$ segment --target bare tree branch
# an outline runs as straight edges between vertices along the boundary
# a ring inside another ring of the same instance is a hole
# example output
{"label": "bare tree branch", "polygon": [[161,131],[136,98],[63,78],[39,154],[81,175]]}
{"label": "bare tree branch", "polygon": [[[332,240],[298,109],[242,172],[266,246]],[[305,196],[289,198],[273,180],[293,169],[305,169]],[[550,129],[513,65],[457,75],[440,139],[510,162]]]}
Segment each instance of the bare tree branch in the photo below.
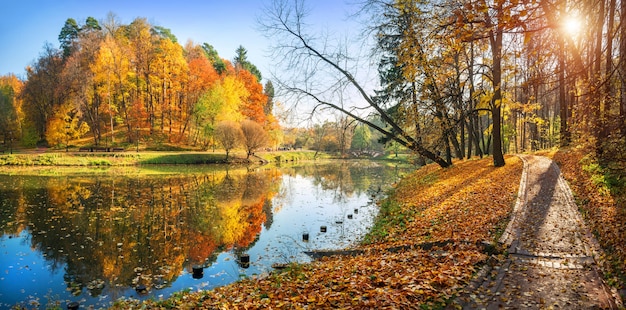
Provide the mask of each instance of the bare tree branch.
{"label": "bare tree branch", "polygon": [[[266,10],[266,19],[259,21],[263,30],[275,43],[273,50],[274,59],[293,75],[286,79],[278,77],[276,79],[283,90],[300,98],[305,97],[318,103],[312,110],[312,114],[321,106],[329,107],[341,112],[369,126],[402,145],[435,162],[445,168],[450,164],[434,153],[427,149],[407,132],[389,115],[387,111],[372,98],[348,68],[349,57],[346,49],[337,48],[337,52],[329,51],[329,39],[324,39],[320,48],[315,44],[317,40],[305,32],[306,25],[305,18],[308,12],[303,0],[274,0]],[[354,113],[356,107],[345,107],[342,100],[338,105],[320,96],[330,96],[334,93],[341,93],[348,92],[347,86],[351,86],[358,96],[392,129],[390,130],[383,128]],[[335,82],[326,87],[322,85],[326,82],[324,74],[334,78]],[[345,62],[345,66],[339,65]]]}

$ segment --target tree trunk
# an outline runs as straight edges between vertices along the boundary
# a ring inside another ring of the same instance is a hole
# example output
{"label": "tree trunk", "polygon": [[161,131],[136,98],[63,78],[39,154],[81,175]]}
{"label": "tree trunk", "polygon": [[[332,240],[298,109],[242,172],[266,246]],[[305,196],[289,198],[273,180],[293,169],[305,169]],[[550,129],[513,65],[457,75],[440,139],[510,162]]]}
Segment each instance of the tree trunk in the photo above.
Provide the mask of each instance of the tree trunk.
{"label": "tree trunk", "polygon": [[559,37],[558,40],[559,45],[558,48],[558,60],[559,72],[558,76],[559,84],[559,97],[558,97],[560,117],[560,145],[563,147],[568,146],[570,142],[570,134],[567,121],[568,115],[568,108],[566,95],[565,88],[565,70],[565,45],[563,39]]}
{"label": "tree trunk", "polygon": [[[494,94],[491,101],[491,105],[493,125],[492,135],[493,137],[493,156],[494,166],[501,167],[505,165],[502,147],[501,124],[501,104],[502,100],[501,79],[502,71],[501,67],[502,57],[502,48],[503,30],[499,24],[496,28],[496,32],[490,36],[491,46],[493,61],[493,82]],[[497,14],[502,15],[502,4],[501,4]],[[501,22],[501,16],[499,16],[499,22]]]}
{"label": "tree trunk", "polygon": [[619,65],[620,89],[620,107],[619,111],[620,115],[619,119],[620,121],[620,130],[623,137],[626,137],[626,21],[625,23],[626,15],[626,1],[622,0],[620,3],[620,11],[622,18],[620,25],[620,49],[619,47],[621,61]]}
{"label": "tree trunk", "polygon": [[457,138],[456,130],[451,130],[451,133],[448,135],[454,149],[455,155],[455,157],[459,159],[463,159],[463,154],[462,149]]}
{"label": "tree trunk", "polygon": [[466,127],[465,122],[466,124],[465,118],[462,118],[460,122],[460,155],[459,159],[463,159],[464,158],[464,154],[466,147],[466,139],[465,135],[466,135],[465,131]]}
{"label": "tree trunk", "polygon": [[602,152],[602,144],[606,137],[604,136],[603,129],[603,124],[601,107],[604,98],[600,94],[598,91],[602,82],[602,47],[605,10],[605,0],[600,0],[595,23],[595,39],[593,55],[593,70],[591,75],[592,87],[591,91],[596,92],[588,97],[591,103],[592,113],[592,118],[590,126],[591,134],[596,136],[596,150],[600,155]]}
{"label": "tree trunk", "polygon": [[477,117],[477,132],[479,139],[481,151],[482,151],[483,155],[487,155],[489,154],[489,150],[486,144],[484,129],[482,121],[483,117]]}

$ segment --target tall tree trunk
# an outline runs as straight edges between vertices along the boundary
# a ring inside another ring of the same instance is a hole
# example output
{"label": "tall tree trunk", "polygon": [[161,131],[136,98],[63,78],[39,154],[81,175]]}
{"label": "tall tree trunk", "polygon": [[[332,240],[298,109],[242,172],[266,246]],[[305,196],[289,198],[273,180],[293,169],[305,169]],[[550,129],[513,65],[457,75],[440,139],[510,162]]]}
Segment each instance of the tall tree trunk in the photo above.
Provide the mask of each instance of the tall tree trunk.
{"label": "tall tree trunk", "polygon": [[[568,126],[568,108],[566,95],[565,88],[565,70],[566,72],[565,63],[565,43],[561,37],[559,37],[558,42],[558,66],[559,70],[558,77],[558,92],[559,96],[558,98],[560,117],[560,145],[563,147],[568,146],[570,142],[570,134]],[[563,11],[561,15],[565,14]]]}
{"label": "tall tree trunk", "polygon": [[456,158],[461,159],[463,159],[463,154],[461,146],[459,145],[459,141],[457,138],[457,134],[455,129],[454,128],[448,131],[448,135],[449,139],[452,144]]}
{"label": "tall tree trunk", "polygon": [[[493,137],[493,156],[494,166],[500,167],[505,165],[502,146],[501,109],[502,96],[501,83],[502,70],[501,66],[502,58],[502,50],[503,30],[500,25],[496,25],[495,34],[493,31],[490,37],[493,63],[493,83],[494,93],[491,102],[491,106],[493,125],[492,135]],[[502,15],[502,4],[500,4],[500,7],[497,14]],[[502,22],[500,17],[498,22]]]}
{"label": "tall tree trunk", "polygon": [[450,136],[448,133],[444,133],[444,140],[446,156],[446,162],[451,165],[452,163],[452,154],[450,146]]}
{"label": "tall tree trunk", "polygon": [[521,152],[525,152],[529,150],[529,146],[528,148],[529,143],[528,139],[529,135],[529,125],[528,116],[529,112],[523,111],[521,114],[521,119],[520,123],[521,131],[520,144]]}
{"label": "tall tree trunk", "polygon": [[620,14],[621,18],[620,29],[620,49],[619,47],[620,55],[619,71],[620,85],[620,107],[619,111],[620,115],[619,119],[620,121],[620,130],[623,137],[626,137],[626,1],[622,0],[620,3]]}
{"label": "tall tree trunk", "polygon": [[[414,78],[411,83],[411,94],[412,106],[414,109],[414,114],[416,118],[415,121],[415,140],[418,144],[422,144],[422,136],[419,115],[418,107],[417,90],[417,86]],[[426,161],[423,155],[419,154],[417,163],[420,167],[426,165]]]}
{"label": "tall tree trunk", "polygon": [[[608,19],[607,27],[606,58],[604,80],[605,85],[604,98],[604,105],[601,118],[603,121],[601,127],[601,135],[605,140],[610,134],[614,123],[611,110],[613,105],[613,101],[615,97],[615,89],[612,77],[614,68],[613,63],[613,40],[615,32],[614,25],[616,14],[616,0],[610,0],[608,11],[606,15]],[[626,22],[626,18],[622,15],[622,23]]]}
{"label": "tall tree trunk", "polygon": [[464,117],[463,116],[459,123],[460,125],[460,155],[459,159],[463,159],[464,158],[464,154],[466,147],[466,142],[465,124],[466,122]]}
{"label": "tall tree trunk", "polygon": [[475,151],[478,156],[482,159],[484,154],[485,154],[485,150],[484,145],[481,148],[481,141],[484,143],[482,131],[482,126],[480,122],[480,118],[478,115],[474,115],[471,120],[471,127],[472,133],[474,137],[474,141]]}
{"label": "tall tree trunk", "polygon": [[469,45],[470,54],[468,58],[468,70],[469,92],[469,111],[473,111],[468,117],[468,131],[470,138],[468,145],[468,159],[471,158],[471,147],[473,142],[474,146],[475,154],[482,158],[483,156],[483,152],[480,145],[481,133],[479,132],[478,113],[473,112],[476,108],[475,94],[474,79],[474,64],[475,58],[474,45],[474,41],[470,41],[470,47]]}
{"label": "tall tree trunk", "polygon": [[466,128],[468,136],[467,149],[466,158],[469,159],[471,158],[472,154],[472,142],[473,138],[472,131],[470,125],[470,120],[468,116],[468,119],[463,121],[462,125],[468,127]]}
{"label": "tall tree trunk", "polygon": [[477,120],[477,131],[482,152],[485,156],[489,154],[489,150],[486,144],[485,133],[484,135],[485,130],[484,129],[482,119],[483,121],[483,117],[478,117]]}
{"label": "tall tree trunk", "polygon": [[596,150],[600,155],[602,152],[602,144],[606,137],[603,132],[604,122],[602,118],[603,113],[602,112],[603,96],[601,96],[599,91],[603,80],[602,73],[602,49],[603,33],[605,17],[605,0],[598,0],[599,4],[595,24],[595,39],[593,55],[593,71],[591,76],[592,86],[591,92],[595,93],[588,97],[592,104],[592,111],[591,134],[596,136]]}

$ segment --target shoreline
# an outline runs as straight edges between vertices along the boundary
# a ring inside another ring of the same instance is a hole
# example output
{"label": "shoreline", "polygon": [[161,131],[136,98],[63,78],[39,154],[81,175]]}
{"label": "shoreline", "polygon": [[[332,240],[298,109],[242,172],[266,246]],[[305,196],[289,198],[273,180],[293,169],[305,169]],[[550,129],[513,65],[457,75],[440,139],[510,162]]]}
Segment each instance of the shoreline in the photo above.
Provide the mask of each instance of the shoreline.
{"label": "shoreline", "polygon": [[329,160],[357,160],[364,159],[395,164],[411,165],[407,157],[392,158],[388,157],[376,158],[340,158],[324,153],[317,153],[313,151],[278,151],[258,152],[247,158],[244,152],[231,153],[227,158],[224,152],[175,151],[145,151],[135,152],[131,151],[117,152],[65,152],[61,151],[43,152],[22,152],[11,154],[0,154],[0,169],[30,168],[37,167],[60,167],[95,168],[118,167],[143,167],[159,165],[244,165],[287,164],[310,161]]}

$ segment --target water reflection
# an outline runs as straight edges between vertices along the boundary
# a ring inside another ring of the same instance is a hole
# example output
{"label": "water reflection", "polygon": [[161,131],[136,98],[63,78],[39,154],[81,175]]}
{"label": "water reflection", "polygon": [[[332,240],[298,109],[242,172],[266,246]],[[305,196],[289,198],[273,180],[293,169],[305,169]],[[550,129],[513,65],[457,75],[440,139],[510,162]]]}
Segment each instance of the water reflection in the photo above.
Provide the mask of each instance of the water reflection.
{"label": "water reflection", "polygon": [[[75,301],[101,307],[120,297],[150,298],[164,297],[183,288],[206,289],[234,281],[242,275],[252,275],[268,271],[275,262],[306,261],[301,250],[344,247],[365,233],[376,211],[375,207],[368,203],[367,191],[393,182],[397,176],[396,171],[375,164],[347,162],[343,164],[311,165],[287,168],[232,169],[225,167],[196,169],[192,172],[168,171],[157,174],[134,173],[124,174],[65,174],[55,176],[0,175],[0,249],[2,253],[0,260],[0,307],[18,304],[45,307],[46,303]],[[241,264],[240,257],[245,253],[251,259],[251,264]],[[318,231],[321,225],[329,225],[326,234]],[[310,240],[300,239],[304,233],[310,234]]]}

